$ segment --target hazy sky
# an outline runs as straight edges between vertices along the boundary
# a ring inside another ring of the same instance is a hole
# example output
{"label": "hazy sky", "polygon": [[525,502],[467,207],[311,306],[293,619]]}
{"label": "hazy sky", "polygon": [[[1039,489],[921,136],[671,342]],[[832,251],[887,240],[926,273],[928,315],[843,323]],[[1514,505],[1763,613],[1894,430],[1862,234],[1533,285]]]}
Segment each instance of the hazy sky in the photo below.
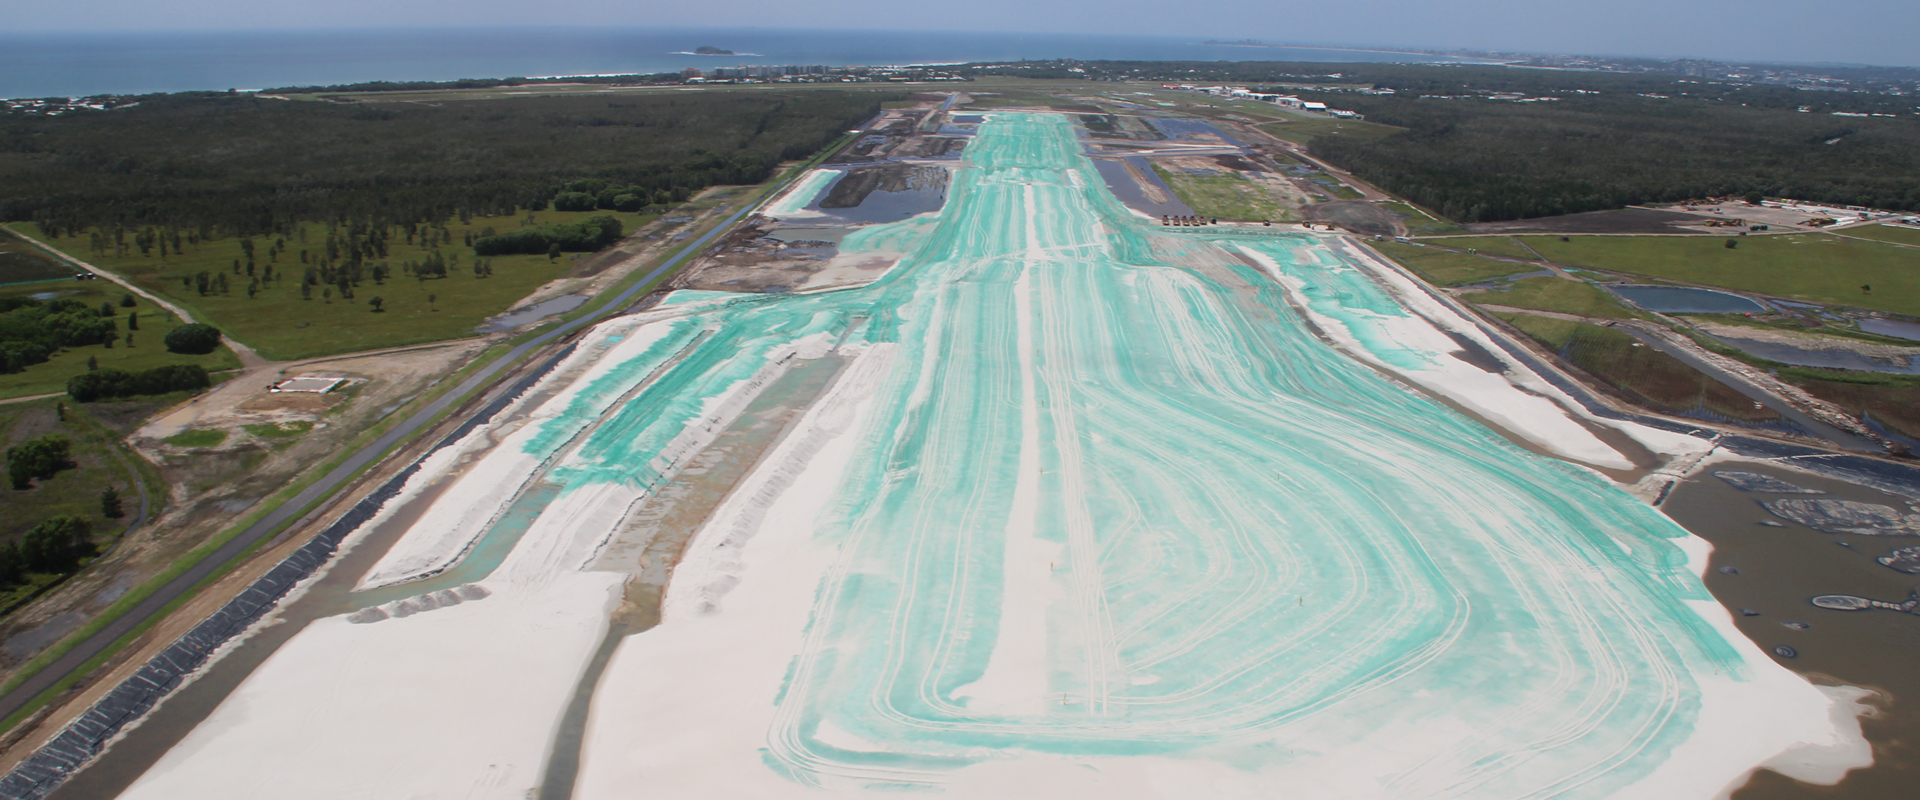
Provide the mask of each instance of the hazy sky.
{"label": "hazy sky", "polygon": [[677,2],[654,0],[568,0],[559,4],[513,0],[0,0],[0,31],[57,30],[418,26],[606,25],[736,26],[1150,34],[1261,40],[1299,44],[1495,49],[1512,51],[1920,66],[1920,3],[1915,0],[1858,0],[1842,3],[1770,0],[1724,3],[1685,3],[1668,0],[1315,0],[1218,0],[1200,4],[1129,0],[881,0]]}

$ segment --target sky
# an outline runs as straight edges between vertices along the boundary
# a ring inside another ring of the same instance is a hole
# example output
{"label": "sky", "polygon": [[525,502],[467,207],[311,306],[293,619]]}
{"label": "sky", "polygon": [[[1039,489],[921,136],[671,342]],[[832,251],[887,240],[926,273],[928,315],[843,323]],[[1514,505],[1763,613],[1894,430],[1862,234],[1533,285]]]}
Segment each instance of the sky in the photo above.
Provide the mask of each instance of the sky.
{"label": "sky", "polygon": [[801,27],[1164,35],[1256,40],[1299,45],[1490,49],[1514,52],[1699,58],[1792,63],[1825,62],[1920,66],[1920,2],[1909,0],[1857,0],[1847,3],[1759,0],[1737,3],[1676,3],[1669,0],[1315,0],[1217,0],[1197,5],[1144,0],[943,0],[835,0],[823,3],[764,0],[671,3],[658,0],[571,0],[558,6],[514,0],[35,0],[0,0],[0,30],[19,33],[33,31],[422,26],[616,25]]}

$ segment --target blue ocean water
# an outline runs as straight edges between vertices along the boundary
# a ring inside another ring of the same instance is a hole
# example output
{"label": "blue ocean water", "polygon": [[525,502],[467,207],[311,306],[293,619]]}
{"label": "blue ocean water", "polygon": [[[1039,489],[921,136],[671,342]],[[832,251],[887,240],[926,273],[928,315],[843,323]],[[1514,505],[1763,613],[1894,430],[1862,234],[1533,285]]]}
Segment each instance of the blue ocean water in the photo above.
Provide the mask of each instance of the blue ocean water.
{"label": "blue ocean water", "polygon": [[[324,85],[379,80],[433,80],[603,74],[639,74],[745,64],[887,65],[1031,59],[1258,60],[1344,62],[1452,60],[1439,56],[1359,50],[1206,45],[1189,38],[1012,33],[736,28],[549,27],[545,28],[419,28],[26,33],[0,31],[0,97],[39,97]],[[737,56],[677,55],[704,45],[733,50]]]}

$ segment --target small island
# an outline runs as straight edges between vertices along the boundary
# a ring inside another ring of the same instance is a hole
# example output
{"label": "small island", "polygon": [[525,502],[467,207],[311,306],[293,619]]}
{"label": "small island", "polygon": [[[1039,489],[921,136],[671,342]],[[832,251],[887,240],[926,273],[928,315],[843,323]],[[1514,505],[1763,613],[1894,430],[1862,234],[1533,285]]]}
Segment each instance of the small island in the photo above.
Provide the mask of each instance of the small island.
{"label": "small island", "polygon": [[736,55],[733,51],[705,45],[696,48],[693,52],[698,55]]}

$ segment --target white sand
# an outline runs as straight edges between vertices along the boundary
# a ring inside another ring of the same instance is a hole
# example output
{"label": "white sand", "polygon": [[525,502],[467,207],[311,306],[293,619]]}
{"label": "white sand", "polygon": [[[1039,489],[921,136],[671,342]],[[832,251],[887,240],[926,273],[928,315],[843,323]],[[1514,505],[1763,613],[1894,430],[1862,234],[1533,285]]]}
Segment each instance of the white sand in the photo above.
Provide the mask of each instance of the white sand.
{"label": "white sand", "polygon": [[[361,590],[400,583],[436,574],[456,564],[473,546],[544,463],[544,456],[527,452],[527,444],[542,433],[544,425],[564,413],[593,381],[641,354],[668,333],[667,315],[644,315],[618,319],[596,326],[583,339],[583,345],[528,393],[529,397],[560,382],[571,384],[532,412],[517,430],[491,426],[432,456],[403,490],[406,497],[416,496],[429,483],[450,479],[455,481],[358,584]],[[597,399],[594,407],[603,411],[620,397],[617,393]],[[459,472],[453,471],[456,464],[478,458]],[[516,409],[509,408],[499,418],[511,418]],[[389,502],[387,509],[399,507],[399,502]],[[620,341],[608,343],[607,338],[618,336]]]}
{"label": "white sand", "polygon": [[492,582],[490,598],[397,619],[355,626],[339,616],[320,620],[281,647],[213,713],[121,796],[130,799],[219,798],[343,799],[460,797],[522,800],[540,781],[553,731],[586,662],[604,635],[606,615],[617,601],[622,577],[603,573],[576,573],[558,577],[535,593]]}
{"label": "white sand", "polygon": [[[891,525],[821,526],[846,501],[853,476],[891,486],[923,479],[937,493],[959,475],[867,459],[913,437],[913,414],[934,408],[936,362],[893,342],[845,348],[854,358],[824,395],[737,486],[690,542],[666,595],[660,627],[623,640],[596,688],[575,798],[777,798],[932,785],[957,798],[1027,796],[1388,798],[1488,796],[1486,781],[1578,762],[1587,771],[1517,785],[1569,797],[1711,798],[1763,763],[1811,780],[1832,780],[1871,758],[1853,719],[1856,692],[1818,689],[1774,663],[1734,629],[1729,615],[1690,583],[1679,595],[1635,590],[1641,564],[1666,552],[1662,538],[1624,529],[1527,538],[1527,521],[1496,507],[1502,487],[1462,481],[1463,496],[1429,497],[1422,513],[1474,521],[1452,544],[1479,554],[1511,596],[1471,595],[1472,586],[1418,580],[1419,564],[1350,562],[1352,583],[1387,585],[1374,602],[1407,603],[1404,617],[1368,604],[1371,621],[1312,641],[1324,649],[1233,670],[1301,670],[1234,703],[1269,706],[1322,669],[1345,676],[1323,705],[1238,720],[1239,708],[1146,691],[1107,703],[1114,686],[1155,682],[1147,664],[1128,674],[1079,655],[1072,669],[1090,676],[1057,684],[1060,651],[1108,641],[1101,585],[1085,567],[1104,560],[1085,507],[1133,499],[1086,493],[1087,467],[1069,403],[1063,332],[1050,329],[1083,229],[1036,230],[1038,197],[1058,204],[1057,184],[1023,180],[1024,264],[1010,301],[1018,316],[994,334],[1019,346],[993,379],[1001,409],[1017,403],[1018,457],[987,465],[1012,476],[1007,524],[984,535],[1006,549],[981,563],[936,556],[935,569],[981,569],[1004,579],[997,605],[951,606],[953,614],[998,614],[985,671],[929,702],[971,704],[968,719],[912,718],[866,690],[834,695],[873,699],[837,721],[783,695],[818,680],[917,680],[884,670],[853,675],[835,665],[887,662],[923,629],[899,638],[841,636],[819,601],[898,580],[899,561],[860,558],[865,544],[937,548],[951,543]],[[491,596],[366,625],[325,618],[289,641],[128,792],[131,798],[528,797],[537,787],[557,721],[619,598],[623,575],[583,572],[646,488],[620,479],[579,481],[552,503],[482,586]],[[1369,271],[1416,314],[1348,317],[1418,359],[1388,359],[1327,313],[1313,319],[1353,354],[1468,407],[1552,451],[1595,466],[1630,466],[1578,420],[1570,400],[1507,359],[1475,325],[1391,272]],[[393,582],[450,564],[537,466],[521,450],[532,423],[466,466],[465,452],[435,461],[426,482],[466,471],[435,505],[441,517],[412,530],[366,579]],[[707,445],[790,360],[824,356],[830,337],[819,333],[751,351],[702,391],[699,410],[646,468],[664,474]],[[531,417],[551,420],[576,398],[611,407],[621,391],[584,395],[593,378],[638,353],[645,329],[664,336],[671,310],[599,326],[548,382],[563,389]],[[1239,591],[1288,594],[1263,609],[1265,637],[1286,636],[1297,563],[1323,554],[1293,551]],[[1729,656],[1692,630],[1648,623],[1626,598],[1679,597],[1732,649]],[[1391,670],[1360,673],[1335,650],[1383,639],[1402,618],[1428,632],[1410,647],[1390,646]],[[1667,752],[1590,753],[1577,745],[1598,727],[1645,724],[1675,737],[1659,740],[1616,729],[1599,738]],[[1538,710],[1493,702],[1530,696],[1560,724],[1483,719],[1452,697],[1487,699],[1498,713],[1524,718]],[[1479,620],[1484,657],[1543,661],[1474,666],[1475,652],[1452,648],[1472,614],[1513,615]],[[1477,341],[1507,364],[1502,376],[1448,356],[1460,347],[1448,332]],[[1410,547],[1439,534],[1380,497],[1382,528],[1404,528]],[[1459,554],[1371,549],[1446,571],[1473,572]],[[1163,553],[1228,541],[1212,530],[1168,531]],[[897,308],[911,324],[947,325],[958,312],[938,303]],[[1211,572],[1131,569],[1221,581],[1244,561],[1224,551]],[[944,767],[920,753],[914,725],[928,740],[973,765]],[[1288,520],[1245,517],[1248,536],[1286,539]],[[1170,270],[1141,282],[1168,298],[1194,284]],[[1657,764],[1625,787],[1607,783],[1611,763]],[[1503,649],[1486,625],[1537,642],[1539,651]],[[889,724],[893,742],[863,738],[861,713]],[[1160,638],[1163,661],[1197,645],[1177,632]],[[1694,571],[1706,567],[1705,541],[1678,539]],[[1545,676],[1523,696],[1484,683]],[[1349,537],[1317,531],[1310,547],[1341,552]],[[1237,629],[1214,620],[1191,620],[1201,639]],[[1456,670],[1409,678],[1446,652]],[[966,736],[996,736],[1004,727],[1023,739],[967,745]],[[933,679],[918,687],[889,683],[856,688],[928,693]],[[1296,503],[1297,524],[1314,531],[1311,503]],[[1157,717],[1154,703],[1209,717]],[[1077,700],[1044,693],[1057,685],[1085,688]],[[905,593],[942,591],[933,581],[898,586]],[[538,457],[573,465],[567,446]],[[1355,441],[1352,448],[1372,454],[1393,444]],[[1298,295],[1277,263],[1260,263]],[[1355,542],[1397,531],[1352,530]],[[1382,472],[1418,469],[1380,458]],[[899,626],[906,617],[879,616],[865,622]],[[1189,454],[1151,452],[1169,464]],[[1611,491],[1571,482],[1565,491]]]}
{"label": "white sand", "polygon": [[[1507,366],[1505,374],[1493,374],[1463,360],[1444,355],[1430,359],[1426,369],[1411,369],[1383,360],[1368,349],[1341,321],[1317,312],[1306,302],[1298,303],[1320,329],[1355,356],[1470,409],[1503,428],[1568,459],[1606,468],[1631,469],[1634,464],[1575,420],[1568,406],[1575,404],[1521,364],[1512,361],[1483,331],[1426,295],[1395,272],[1377,269],[1370,272],[1415,315],[1400,317],[1379,317],[1374,319],[1403,349],[1445,355],[1461,349],[1437,321],[1446,321],[1445,330],[1473,340]],[[1303,285],[1288,276],[1266,255],[1249,247],[1238,250],[1259,264],[1280,284],[1297,293]]]}

